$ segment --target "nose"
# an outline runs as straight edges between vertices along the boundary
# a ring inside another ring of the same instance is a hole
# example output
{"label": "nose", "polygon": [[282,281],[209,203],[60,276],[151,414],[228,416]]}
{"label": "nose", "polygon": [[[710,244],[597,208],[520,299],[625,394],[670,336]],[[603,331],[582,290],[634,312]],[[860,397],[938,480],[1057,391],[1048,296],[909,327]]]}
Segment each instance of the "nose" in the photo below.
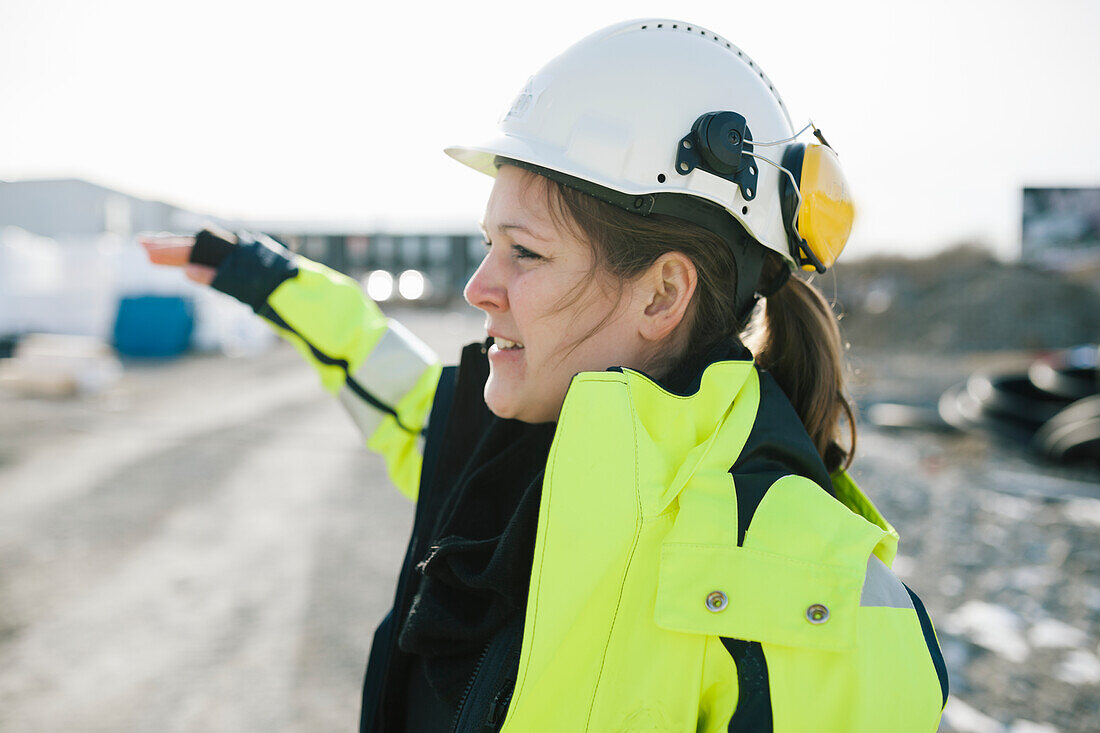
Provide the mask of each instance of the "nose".
{"label": "nose", "polygon": [[498,312],[507,309],[507,290],[492,252],[489,252],[482,260],[478,267],[465,286],[463,294],[465,299],[470,305],[487,312]]}

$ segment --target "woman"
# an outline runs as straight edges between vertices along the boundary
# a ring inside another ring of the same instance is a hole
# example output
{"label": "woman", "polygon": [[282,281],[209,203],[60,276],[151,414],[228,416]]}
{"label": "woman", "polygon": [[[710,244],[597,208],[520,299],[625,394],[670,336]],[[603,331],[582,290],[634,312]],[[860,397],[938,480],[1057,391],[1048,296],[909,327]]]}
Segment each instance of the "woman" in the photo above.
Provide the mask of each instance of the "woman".
{"label": "woman", "polygon": [[[194,239],[146,243],[155,262],[188,264],[190,276],[246,301],[304,353],[362,428],[370,446],[385,455],[395,484],[417,501],[416,519],[392,611],[376,632],[364,688],[361,730],[657,731],[934,731],[947,695],[947,674],[922,603],[889,571],[898,536],[843,471],[850,462],[855,427],[842,388],[841,348],[835,318],[819,293],[790,270],[830,266],[847,238],[852,207],[835,157],[826,145],[800,145],[777,93],[758,67],[730,43],[698,26],[657,20],[625,22],[588,36],[533,76],[502,119],[502,137],[480,146],[448,149],[449,155],[496,178],[484,217],[488,253],[464,291],[468,302],[487,313],[488,342],[465,348],[459,366],[441,370],[431,352],[363,297],[355,283],[270,242],[205,231]],[[760,298],[766,300],[759,327],[741,338]],[[839,434],[842,415],[852,436],[846,449]]]}

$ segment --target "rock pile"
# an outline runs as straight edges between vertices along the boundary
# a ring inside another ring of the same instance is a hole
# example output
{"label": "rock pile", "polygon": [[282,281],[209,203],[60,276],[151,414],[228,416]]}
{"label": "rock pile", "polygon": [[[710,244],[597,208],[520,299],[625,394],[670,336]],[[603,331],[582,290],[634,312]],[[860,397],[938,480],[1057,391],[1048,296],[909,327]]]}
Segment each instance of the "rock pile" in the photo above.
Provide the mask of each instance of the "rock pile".
{"label": "rock pile", "polygon": [[1100,278],[1078,277],[1019,264],[1000,262],[981,249],[963,246],[923,260],[881,257],[839,264],[834,275],[828,272],[816,282],[837,304],[846,336],[852,343],[867,347],[952,353],[1014,349],[1041,350],[1057,349],[1096,341],[1100,333]]}

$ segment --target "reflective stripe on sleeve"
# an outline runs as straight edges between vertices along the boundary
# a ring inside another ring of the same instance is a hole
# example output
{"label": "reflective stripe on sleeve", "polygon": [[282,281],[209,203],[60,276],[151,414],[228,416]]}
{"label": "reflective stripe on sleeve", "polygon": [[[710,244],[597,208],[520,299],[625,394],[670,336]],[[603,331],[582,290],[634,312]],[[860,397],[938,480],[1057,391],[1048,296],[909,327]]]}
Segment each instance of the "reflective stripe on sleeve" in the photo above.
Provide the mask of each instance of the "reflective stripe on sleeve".
{"label": "reflective stripe on sleeve", "polygon": [[866,606],[914,609],[911,597],[904,585],[888,567],[873,554],[868,561],[866,574],[861,594],[860,606]]}
{"label": "reflective stripe on sleeve", "polygon": [[397,321],[389,320],[387,330],[355,373],[348,375],[347,382],[340,390],[337,396],[356,424],[365,438],[369,438],[388,414],[398,417],[397,406],[405,395],[414,388],[424,373],[438,361],[433,350]]}
{"label": "reflective stripe on sleeve", "polygon": [[337,399],[349,414],[364,438],[369,438],[388,414],[377,409],[364,400],[349,387],[345,384],[337,395]]}

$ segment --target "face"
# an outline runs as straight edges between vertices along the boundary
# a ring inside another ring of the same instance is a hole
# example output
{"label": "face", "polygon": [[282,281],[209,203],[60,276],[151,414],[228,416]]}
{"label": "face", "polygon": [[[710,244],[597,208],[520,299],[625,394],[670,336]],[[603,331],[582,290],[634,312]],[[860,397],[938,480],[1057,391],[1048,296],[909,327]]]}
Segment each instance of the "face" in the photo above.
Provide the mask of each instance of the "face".
{"label": "face", "polygon": [[498,416],[533,423],[556,421],[572,376],[581,371],[604,370],[612,366],[642,368],[647,345],[640,333],[640,292],[629,283],[611,284],[606,276],[591,276],[594,258],[588,245],[555,224],[546,203],[545,180],[511,165],[500,168],[487,206],[483,226],[487,240],[487,255],[465,288],[466,301],[485,312],[487,333],[494,341],[488,352],[490,371],[484,394],[489,409]]}

